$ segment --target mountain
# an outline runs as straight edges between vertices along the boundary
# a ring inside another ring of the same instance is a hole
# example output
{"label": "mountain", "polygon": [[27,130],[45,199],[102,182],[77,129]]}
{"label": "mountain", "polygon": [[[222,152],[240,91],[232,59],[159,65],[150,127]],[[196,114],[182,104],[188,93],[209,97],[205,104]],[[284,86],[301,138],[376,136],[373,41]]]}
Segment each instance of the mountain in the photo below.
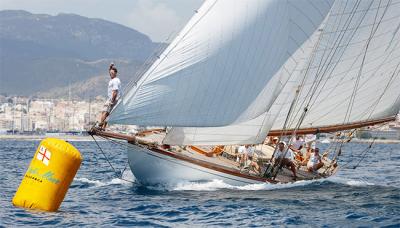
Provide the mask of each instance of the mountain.
{"label": "mountain", "polygon": [[119,75],[123,83],[132,80],[136,72],[145,61],[156,49],[164,44],[154,43],[145,35],[133,29],[111,22],[100,19],[94,19],[72,14],[60,14],[56,16],[41,14],[34,14],[24,11],[6,10],[0,12],[0,94],[17,95],[31,95],[35,94],[51,96],[53,90],[55,96],[66,96],[59,93],[67,88],[74,93],[95,95],[102,92],[91,92],[82,90],[94,90],[93,81],[108,81],[108,75],[107,69],[110,62],[115,62],[119,70]]}

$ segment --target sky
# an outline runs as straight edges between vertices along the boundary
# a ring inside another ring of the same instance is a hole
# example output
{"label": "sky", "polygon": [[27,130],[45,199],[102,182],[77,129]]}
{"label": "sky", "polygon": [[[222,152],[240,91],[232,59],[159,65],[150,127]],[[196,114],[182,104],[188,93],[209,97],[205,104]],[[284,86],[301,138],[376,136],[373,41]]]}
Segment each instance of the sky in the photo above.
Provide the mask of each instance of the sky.
{"label": "sky", "polygon": [[54,15],[61,13],[71,13],[92,18],[99,18],[118,23],[135,29],[149,36],[154,42],[167,41],[168,37],[177,33],[187,22],[198,8],[200,7],[204,0],[113,0],[23,0],[0,0],[0,10],[25,10],[34,13],[38,13]]}

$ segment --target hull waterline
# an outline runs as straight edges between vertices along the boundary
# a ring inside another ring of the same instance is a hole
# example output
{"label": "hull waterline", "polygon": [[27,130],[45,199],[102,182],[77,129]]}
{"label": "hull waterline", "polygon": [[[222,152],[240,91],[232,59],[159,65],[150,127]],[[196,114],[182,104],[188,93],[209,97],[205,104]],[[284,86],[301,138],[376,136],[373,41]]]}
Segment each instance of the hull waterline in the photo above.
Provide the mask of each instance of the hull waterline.
{"label": "hull waterline", "polygon": [[151,150],[134,145],[127,148],[129,164],[132,171],[137,181],[145,185],[175,185],[184,182],[203,182],[215,180],[221,180],[225,183],[235,186],[242,186],[252,184],[265,183],[265,181],[258,180],[254,180],[224,173],[185,161],[166,155],[155,152]]}

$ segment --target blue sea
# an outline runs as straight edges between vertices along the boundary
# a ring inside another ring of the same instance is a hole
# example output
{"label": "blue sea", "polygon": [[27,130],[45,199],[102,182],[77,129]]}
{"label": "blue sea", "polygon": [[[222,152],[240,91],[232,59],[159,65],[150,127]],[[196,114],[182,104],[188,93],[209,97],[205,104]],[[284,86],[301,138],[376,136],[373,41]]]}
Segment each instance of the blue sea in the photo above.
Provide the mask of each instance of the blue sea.
{"label": "blue sea", "polygon": [[[40,141],[4,140],[0,142],[0,195],[0,225],[5,227],[26,226],[68,227],[73,226],[107,227],[114,226],[179,227],[197,226],[204,227],[234,226],[257,227],[275,226],[334,227],[400,227],[400,144],[375,144],[370,152],[363,155],[368,144],[350,143],[344,148],[340,163],[345,165],[335,176],[326,180],[298,182],[293,184],[278,185],[264,184],[250,185],[238,188],[216,180],[206,183],[181,183],[175,186],[164,187],[156,186],[142,186],[134,181],[134,177],[126,166],[126,155],[124,146],[114,144],[104,141],[100,143],[115,170],[123,171],[123,177],[126,181],[119,179],[95,144],[91,141],[70,142],[82,152],[84,160],[58,212],[53,213],[37,212],[14,207],[11,202],[14,194]],[[354,168],[363,156],[359,166]]]}

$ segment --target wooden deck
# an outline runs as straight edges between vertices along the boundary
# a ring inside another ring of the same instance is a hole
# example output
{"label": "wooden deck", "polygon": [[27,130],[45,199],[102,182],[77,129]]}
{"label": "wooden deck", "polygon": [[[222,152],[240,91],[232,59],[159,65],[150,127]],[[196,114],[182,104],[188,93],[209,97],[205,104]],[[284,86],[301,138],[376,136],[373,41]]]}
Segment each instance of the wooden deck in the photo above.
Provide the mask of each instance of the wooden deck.
{"label": "wooden deck", "polygon": [[[245,178],[256,179],[265,182],[278,182],[283,183],[294,182],[292,172],[286,168],[282,168],[274,180],[262,177],[254,171],[248,169],[244,169],[240,167],[235,158],[236,156],[238,146],[226,146],[223,153],[213,156],[206,155],[201,151],[211,151],[213,147],[206,147],[208,146],[194,148],[189,146],[173,146],[167,147],[163,146],[162,141],[165,136],[165,132],[154,132],[154,133],[138,136],[137,139],[141,142],[147,142],[152,145],[157,145],[155,149],[160,152],[164,151],[168,154],[178,159],[184,160],[211,169],[224,172],[228,172],[231,174],[237,174]],[[304,165],[297,170],[297,181],[302,180],[308,180],[319,179],[324,177],[322,174],[327,167],[325,166],[315,173],[308,172]],[[255,155],[264,160],[270,160],[275,149],[266,145],[257,145],[255,149]],[[330,161],[326,160],[323,162],[328,165]],[[201,150],[200,152],[197,148]]]}

